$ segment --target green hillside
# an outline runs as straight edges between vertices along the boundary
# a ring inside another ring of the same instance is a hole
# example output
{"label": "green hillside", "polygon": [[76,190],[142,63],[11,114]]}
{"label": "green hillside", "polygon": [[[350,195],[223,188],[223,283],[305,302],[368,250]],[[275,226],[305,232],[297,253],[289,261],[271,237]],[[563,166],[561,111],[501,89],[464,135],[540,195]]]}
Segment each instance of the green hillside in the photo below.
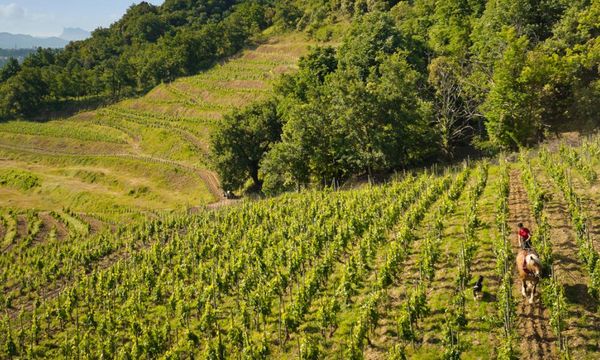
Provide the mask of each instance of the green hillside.
{"label": "green hillside", "polygon": [[[39,49],[20,64],[13,60],[0,69],[0,359],[421,359],[600,359],[600,117],[600,2],[591,0],[166,0],[158,7],[145,2],[131,6],[122,19],[61,51]],[[530,229],[535,256],[521,261],[519,223]],[[531,299],[522,295],[522,276],[537,284]],[[481,292],[473,287],[482,276]]]}
{"label": "green hillside", "polygon": [[[538,151],[502,156],[496,161],[465,163],[458,167],[403,174],[383,186],[367,186],[347,191],[309,191],[193,215],[167,215],[132,226],[88,236],[91,229],[82,225],[87,220],[73,213],[3,212],[0,233],[3,242],[0,263],[2,284],[0,338],[3,357],[76,358],[361,358],[541,358],[593,359],[598,357],[600,273],[599,249],[595,224],[599,220],[597,175],[600,170],[600,137],[583,140],[575,138],[568,143],[552,143]],[[520,294],[520,284],[513,271],[517,240],[513,235],[519,221],[533,230],[533,244],[541,257],[546,272],[538,288],[541,293],[531,306]],[[471,287],[477,275],[485,276],[482,301],[473,300]]]}
{"label": "green hillside", "polygon": [[80,213],[104,215],[175,209],[212,203],[221,199],[222,194],[216,177],[209,169],[208,153],[210,135],[224,114],[255,100],[268,96],[272,83],[281,74],[294,70],[297,60],[310,45],[300,33],[273,37],[253,49],[246,50],[232,59],[196,76],[183,78],[168,84],[162,84],[143,97],[124,101],[109,107],[79,114],[68,119],[43,122],[10,121],[0,124],[0,176],[18,168],[39,180],[35,187],[25,189],[19,186],[0,186],[0,206],[21,209],[61,210],[67,208]]}

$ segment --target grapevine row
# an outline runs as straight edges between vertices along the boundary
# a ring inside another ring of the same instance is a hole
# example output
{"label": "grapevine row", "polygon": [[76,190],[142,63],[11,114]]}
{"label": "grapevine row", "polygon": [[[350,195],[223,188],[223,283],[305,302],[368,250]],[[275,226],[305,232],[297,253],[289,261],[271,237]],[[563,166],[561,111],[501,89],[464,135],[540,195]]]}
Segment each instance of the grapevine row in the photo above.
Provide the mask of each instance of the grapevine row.
{"label": "grapevine row", "polygon": [[567,315],[566,300],[564,294],[564,289],[558,280],[554,269],[552,248],[550,240],[550,228],[547,215],[544,210],[547,200],[547,196],[541,188],[536,180],[529,161],[528,160],[528,154],[524,151],[519,155],[522,177],[522,181],[525,187],[529,200],[532,205],[532,213],[537,225],[537,229],[533,242],[541,258],[543,267],[545,273],[550,273],[550,277],[543,283],[542,290],[542,298],[545,305],[550,311],[550,322],[553,331],[556,335],[558,339],[559,350],[565,358],[569,358],[569,352],[567,340],[563,333],[564,325],[564,320]]}
{"label": "grapevine row", "polygon": [[590,278],[590,283],[588,289],[589,293],[597,299],[600,298],[600,256],[593,246],[590,231],[591,220],[583,209],[581,199],[575,191],[570,176],[563,162],[554,160],[548,151],[544,150],[540,152],[540,160],[545,171],[552,180],[555,186],[562,194],[567,203],[572,225],[575,230],[577,243],[579,248],[579,256],[582,262],[585,266]]}

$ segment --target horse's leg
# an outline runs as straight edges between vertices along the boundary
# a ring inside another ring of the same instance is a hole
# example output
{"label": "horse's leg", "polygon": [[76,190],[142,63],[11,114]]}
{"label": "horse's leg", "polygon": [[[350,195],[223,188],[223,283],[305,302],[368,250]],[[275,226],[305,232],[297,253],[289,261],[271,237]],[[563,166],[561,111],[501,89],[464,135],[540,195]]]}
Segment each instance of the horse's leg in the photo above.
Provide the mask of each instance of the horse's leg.
{"label": "horse's leg", "polygon": [[529,303],[532,304],[533,304],[535,292],[536,292],[537,283],[536,281],[532,281],[532,287],[531,294],[529,299]]}
{"label": "horse's leg", "polygon": [[524,278],[522,281],[522,285],[521,289],[523,297],[527,298],[526,289],[526,281]]}

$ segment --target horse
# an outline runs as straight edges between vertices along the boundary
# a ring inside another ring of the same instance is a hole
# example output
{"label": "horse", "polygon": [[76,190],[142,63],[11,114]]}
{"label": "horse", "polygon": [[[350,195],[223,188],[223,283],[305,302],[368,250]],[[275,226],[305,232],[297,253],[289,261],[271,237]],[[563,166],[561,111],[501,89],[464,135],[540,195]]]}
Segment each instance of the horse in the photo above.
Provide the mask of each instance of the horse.
{"label": "horse", "polygon": [[538,282],[539,282],[542,270],[542,265],[538,254],[532,250],[520,250],[517,256],[516,261],[517,268],[522,284],[521,290],[524,297],[527,298],[527,290],[531,288],[531,293],[529,297],[529,303],[532,304]]}

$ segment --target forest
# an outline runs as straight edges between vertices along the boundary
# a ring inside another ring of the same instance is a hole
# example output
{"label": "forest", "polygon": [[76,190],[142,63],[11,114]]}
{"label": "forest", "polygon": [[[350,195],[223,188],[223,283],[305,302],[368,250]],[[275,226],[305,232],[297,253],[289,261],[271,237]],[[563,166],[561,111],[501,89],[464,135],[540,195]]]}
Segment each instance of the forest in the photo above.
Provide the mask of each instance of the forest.
{"label": "forest", "polygon": [[158,7],[145,2],[131,6],[123,17],[108,28],[100,28],[94,31],[90,39],[71,43],[63,50],[39,49],[25,59],[21,66],[12,60],[0,71],[0,119],[6,119],[38,115],[49,109],[59,109],[67,103],[76,103],[89,98],[99,98],[111,101],[146,92],[162,82],[168,82],[178,77],[194,74],[213,65],[218,60],[233,55],[246,45],[249,38],[268,25],[266,2],[225,0],[197,1],[168,0]]}
{"label": "forest", "polygon": [[[213,138],[215,163],[226,188],[237,189],[246,185],[272,193],[318,184],[326,186],[343,182],[353,176],[387,173],[438,160],[451,160],[470,148],[486,155],[537,143],[556,131],[571,128],[593,128],[598,126],[600,45],[600,3],[591,1],[531,0],[470,1],[466,0],[417,0],[413,1],[332,1],[319,8],[306,10],[316,23],[350,18],[351,26],[335,47],[316,48],[300,61],[298,73],[282,77],[271,100],[239,111],[227,117]],[[305,30],[319,37],[318,26],[312,24]],[[296,26],[304,27],[303,16]]]}

